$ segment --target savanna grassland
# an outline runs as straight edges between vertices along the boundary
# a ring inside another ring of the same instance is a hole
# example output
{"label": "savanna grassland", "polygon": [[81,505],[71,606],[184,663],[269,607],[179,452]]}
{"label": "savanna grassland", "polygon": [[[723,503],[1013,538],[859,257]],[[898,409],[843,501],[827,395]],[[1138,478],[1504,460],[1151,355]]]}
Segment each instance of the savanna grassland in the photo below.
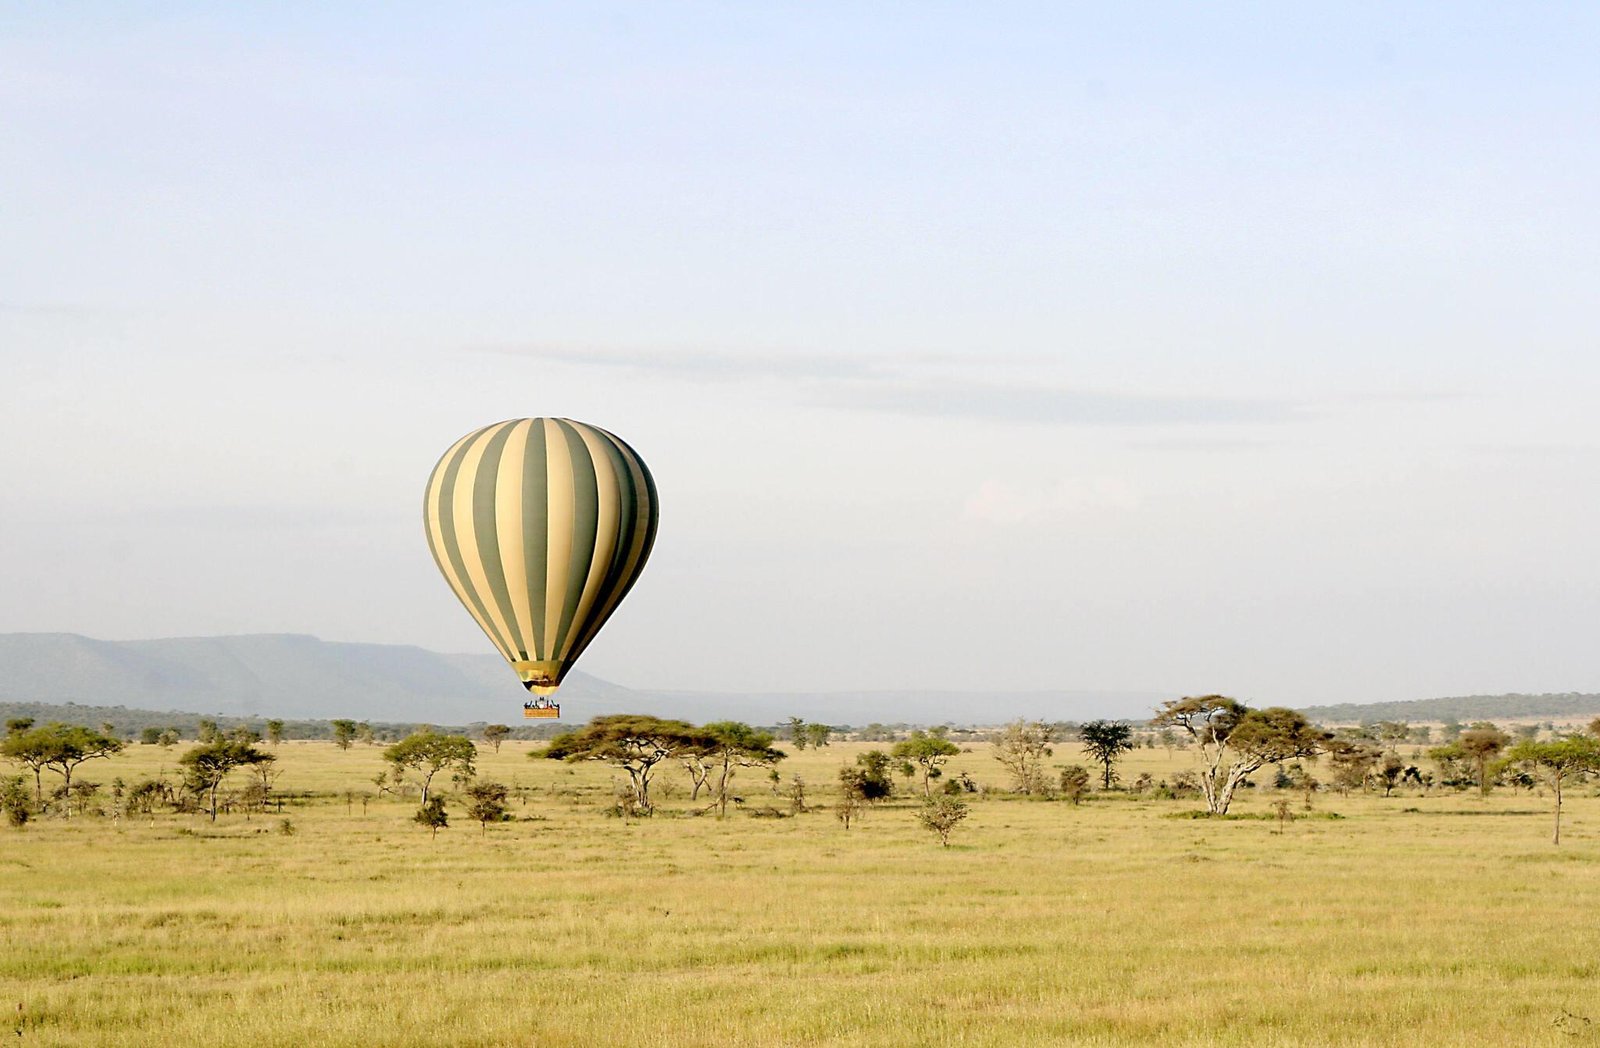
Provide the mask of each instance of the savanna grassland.
{"label": "savanna grassland", "polygon": [[[478,774],[529,789],[511,802],[514,820],[479,830],[452,795],[450,826],[434,839],[411,820],[416,798],[370,800],[381,749],[292,742],[278,746],[284,814],[43,819],[0,835],[0,1035],[18,1045],[973,1045],[1600,1044],[1600,801],[1589,786],[1571,789],[1563,845],[1549,844],[1549,798],[1528,792],[1316,795],[1317,818],[1201,820],[1174,818],[1199,803],[1096,793],[1082,804],[978,795],[947,849],[916,822],[908,787],[846,831],[830,810],[838,766],[869,745],[840,744],[791,756],[782,775],[805,779],[813,811],[793,817],[759,770],[737,780],[745,804],[725,820],[691,816],[684,774],[663,769],[656,817],[628,821],[608,815],[615,771],[527,758],[537,744],[507,742],[498,756],[483,746]],[[136,745],[79,773],[103,784],[174,771],[178,749]],[[1147,769],[1160,779],[1191,765],[1190,754],[1140,749],[1124,760],[1124,781]],[[1004,785],[1003,769],[977,744],[950,764],[984,784]],[[1281,794],[1247,790],[1235,811],[1266,814]],[[1055,764],[1081,761],[1071,743],[1057,746]]]}

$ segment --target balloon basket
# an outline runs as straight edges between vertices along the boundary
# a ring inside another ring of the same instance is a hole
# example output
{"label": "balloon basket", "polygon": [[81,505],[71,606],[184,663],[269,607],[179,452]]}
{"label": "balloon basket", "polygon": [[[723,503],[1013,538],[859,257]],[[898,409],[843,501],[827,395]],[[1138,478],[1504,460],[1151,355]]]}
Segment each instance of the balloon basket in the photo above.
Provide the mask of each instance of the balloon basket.
{"label": "balloon basket", "polygon": [[560,716],[560,705],[549,705],[547,706],[524,706],[523,711],[524,717],[529,719],[542,718],[556,719]]}

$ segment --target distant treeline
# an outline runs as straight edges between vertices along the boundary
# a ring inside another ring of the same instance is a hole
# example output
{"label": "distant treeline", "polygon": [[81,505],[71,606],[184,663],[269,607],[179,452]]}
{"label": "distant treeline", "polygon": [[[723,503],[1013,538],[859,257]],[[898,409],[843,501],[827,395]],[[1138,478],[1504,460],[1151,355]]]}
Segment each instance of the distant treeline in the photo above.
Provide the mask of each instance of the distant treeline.
{"label": "distant treeline", "polygon": [[[109,726],[109,733],[122,738],[136,739],[148,730],[176,732],[181,739],[191,740],[199,738],[201,721],[209,721],[223,731],[244,727],[265,736],[268,717],[209,715],[171,711],[167,712],[72,703],[60,704],[0,701],[0,724],[11,719],[30,718],[39,724],[55,722],[98,728]],[[282,719],[283,738],[291,740],[327,740],[334,738],[333,719]],[[373,738],[378,741],[397,741],[417,730],[421,723],[361,722],[371,729]],[[558,722],[545,722],[529,725],[512,725],[510,739],[545,740],[553,737],[566,727]],[[461,725],[432,724],[438,731],[479,736],[485,722]]]}
{"label": "distant treeline", "polygon": [[1463,721],[1499,718],[1590,716],[1600,713],[1600,694],[1574,693],[1519,694],[1512,693],[1361,704],[1349,703],[1302,708],[1301,712],[1313,720],[1326,723],[1390,720],[1395,721],[1443,721],[1453,719]]}

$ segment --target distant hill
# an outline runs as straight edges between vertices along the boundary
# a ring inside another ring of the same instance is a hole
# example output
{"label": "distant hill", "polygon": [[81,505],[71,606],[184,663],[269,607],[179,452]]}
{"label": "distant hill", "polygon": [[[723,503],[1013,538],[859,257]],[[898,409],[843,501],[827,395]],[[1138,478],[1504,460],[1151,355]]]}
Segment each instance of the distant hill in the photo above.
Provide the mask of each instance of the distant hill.
{"label": "distant hill", "polygon": [[1348,703],[1303,708],[1302,712],[1315,721],[1326,723],[1344,723],[1371,720],[1415,721],[1443,721],[1449,719],[1461,721],[1532,718],[1577,717],[1585,718],[1600,715],[1600,694],[1584,693],[1560,693],[1528,694],[1512,693],[1363,704]]}
{"label": "distant hill", "polygon": [[[525,695],[497,654],[447,655],[407,646],[329,642],[307,635],[280,634],[183,638],[137,641],[104,641],[73,634],[0,634],[0,702],[95,705],[247,718],[322,719],[344,717],[376,723],[513,723]],[[1147,717],[1165,694],[1138,692],[1041,691],[762,693],[757,694],[627,689],[575,671],[560,693],[566,719],[580,722],[601,713],[642,712],[703,722],[724,718],[771,725],[795,716],[829,724],[912,723],[994,724],[1021,717],[1055,720]]]}
{"label": "distant hill", "polygon": [[[518,713],[525,694],[497,655],[444,655],[409,646],[331,643],[306,635],[254,635],[111,642],[70,634],[0,634],[0,701],[93,704],[243,717],[318,718],[346,717],[383,722],[504,721]],[[627,690],[575,671],[563,691],[563,699],[616,701],[625,706]]]}

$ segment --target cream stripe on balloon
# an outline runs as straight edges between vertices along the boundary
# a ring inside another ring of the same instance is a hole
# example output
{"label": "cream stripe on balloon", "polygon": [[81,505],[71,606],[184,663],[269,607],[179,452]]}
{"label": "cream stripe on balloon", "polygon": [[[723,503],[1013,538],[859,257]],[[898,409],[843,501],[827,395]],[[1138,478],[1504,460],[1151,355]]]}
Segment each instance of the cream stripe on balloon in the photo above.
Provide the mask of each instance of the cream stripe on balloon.
{"label": "cream stripe on balloon", "polygon": [[508,661],[516,658],[506,640],[510,632],[499,615],[491,593],[479,546],[473,511],[477,471],[487,447],[504,423],[485,431],[465,452],[458,470],[452,503],[452,515],[456,530],[457,545],[469,590],[480,598],[485,616],[479,616],[470,602],[468,607]]}
{"label": "cream stripe on balloon", "polygon": [[478,617],[471,609],[469,595],[453,564],[454,544],[447,546],[444,535],[442,493],[449,465],[462,447],[492,427],[484,427],[461,438],[442,456],[431,477],[425,500],[425,515],[430,551],[450,587],[477,621]]}
{"label": "cream stripe on balloon", "polygon": [[549,523],[546,585],[545,635],[540,646],[547,658],[558,659],[565,657],[565,652],[555,651],[554,646],[559,631],[571,569],[570,561],[573,541],[572,526],[575,486],[571,452],[564,432],[553,420],[545,419],[544,423],[547,446],[547,517]]}
{"label": "cream stripe on balloon", "polygon": [[524,461],[527,450],[527,436],[533,424],[533,420],[523,419],[515,423],[504,447],[496,479],[496,514],[499,555],[514,616],[512,642],[519,658],[528,659],[536,648],[532,625],[533,621],[523,542],[524,520],[522,492]]}

